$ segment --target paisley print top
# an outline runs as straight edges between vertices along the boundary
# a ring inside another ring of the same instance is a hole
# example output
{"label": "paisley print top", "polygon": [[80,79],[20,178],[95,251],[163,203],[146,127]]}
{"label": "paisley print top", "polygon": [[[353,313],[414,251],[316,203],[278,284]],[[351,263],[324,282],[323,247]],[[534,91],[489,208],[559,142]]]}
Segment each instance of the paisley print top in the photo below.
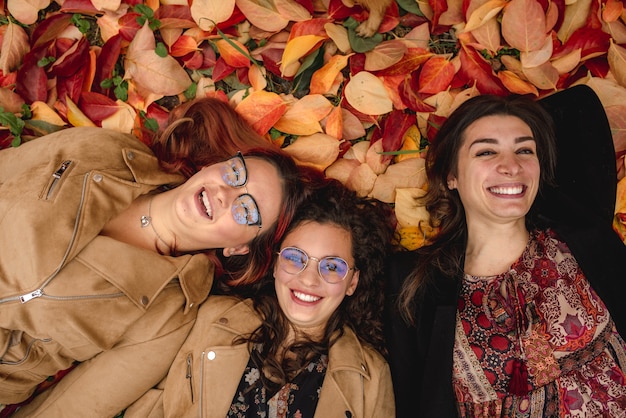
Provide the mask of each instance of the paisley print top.
{"label": "paisley print top", "polygon": [[488,277],[465,276],[458,305],[453,367],[453,384],[461,417],[626,417],[626,344],[617,332],[607,309],[591,287],[566,244],[559,240],[552,230],[534,231],[522,256],[504,274]]}

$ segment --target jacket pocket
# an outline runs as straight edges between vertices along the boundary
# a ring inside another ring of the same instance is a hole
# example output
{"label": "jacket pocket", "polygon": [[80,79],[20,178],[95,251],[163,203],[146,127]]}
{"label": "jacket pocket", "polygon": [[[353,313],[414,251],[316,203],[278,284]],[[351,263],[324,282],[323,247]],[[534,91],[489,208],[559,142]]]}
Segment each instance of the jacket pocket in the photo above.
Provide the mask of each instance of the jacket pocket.
{"label": "jacket pocket", "polygon": [[2,355],[0,358],[0,365],[12,365],[16,366],[31,362],[38,363],[40,360],[31,358],[34,354],[38,352],[37,347],[53,340],[50,338],[38,339],[30,336],[22,331],[9,331],[10,333],[7,350]]}
{"label": "jacket pocket", "polygon": [[53,199],[60,185],[69,175],[70,168],[72,167],[72,160],[64,160],[52,174],[41,197],[45,200],[49,200]]}

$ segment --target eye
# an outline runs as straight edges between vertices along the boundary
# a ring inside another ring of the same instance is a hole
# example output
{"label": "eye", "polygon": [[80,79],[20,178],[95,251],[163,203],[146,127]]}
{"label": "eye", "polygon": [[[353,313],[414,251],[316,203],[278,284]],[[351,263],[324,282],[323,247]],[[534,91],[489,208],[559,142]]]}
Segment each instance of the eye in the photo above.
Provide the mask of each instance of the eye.
{"label": "eye", "polygon": [[478,157],[484,156],[488,156],[496,154],[495,151],[491,150],[481,150],[476,153],[477,158]]}
{"label": "eye", "polygon": [[535,153],[535,151],[531,148],[522,148],[517,151],[518,154],[534,155]]}

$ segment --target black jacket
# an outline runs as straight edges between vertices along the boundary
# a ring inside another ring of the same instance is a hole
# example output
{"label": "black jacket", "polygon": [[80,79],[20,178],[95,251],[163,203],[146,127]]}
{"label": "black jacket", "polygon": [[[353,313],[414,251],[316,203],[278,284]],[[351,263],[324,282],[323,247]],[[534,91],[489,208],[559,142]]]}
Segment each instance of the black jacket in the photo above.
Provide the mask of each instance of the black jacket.
{"label": "black jacket", "polygon": [[[585,86],[576,86],[540,100],[555,120],[558,147],[557,187],[546,189],[537,198],[534,209],[542,221],[554,229],[569,247],[592,286],[608,308],[622,336],[626,336],[626,281],[623,273],[626,248],[612,228],[616,191],[616,174],[615,153],[610,129],[602,105],[593,91]],[[462,272],[454,277],[438,276],[428,287],[415,312],[416,326],[409,326],[399,316],[395,308],[395,302],[403,281],[412,270],[416,260],[415,252],[399,252],[389,259],[386,275],[387,297],[386,332],[396,403],[397,417],[420,417],[436,418],[457,417],[456,401],[452,386],[452,368],[456,312]]]}

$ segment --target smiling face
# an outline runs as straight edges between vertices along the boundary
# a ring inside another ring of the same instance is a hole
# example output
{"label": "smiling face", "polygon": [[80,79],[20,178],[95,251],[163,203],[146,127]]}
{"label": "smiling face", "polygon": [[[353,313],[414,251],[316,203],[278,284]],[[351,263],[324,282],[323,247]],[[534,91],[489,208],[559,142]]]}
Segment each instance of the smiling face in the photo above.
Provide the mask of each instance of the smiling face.
{"label": "smiling face", "polygon": [[[247,245],[260,231],[257,221],[262,218],[263,228],[267,228],[277,220],[283,198],[282,183],[277,170],[271,163],[260,158],[246,156],[245,161],[247,180],[245,186],[233,187],[225,177],[225,171],[232,170],[232,162],[228,161],[205,167],[180,186],[173,190],[175,196],[172,207],[174,221],[177,225],[177,251],[189,251],[219,248],[228,248],[233,250],[225,251],[226,255],[247,253]],[[258,208],[258,216],[250,212],[252,201]],[[245,224],[247,220],[251,225]]]}
{"label": "smiling face", "polygon": [[468,225],[472,222],[480,222],[486,225],[514,221],[523,221],[531,207],[538,191],[539,186],[540,170],[535,141],[531,130],[525,122],[515,116],[503,115],[494,115],[481,118],[472,123],[465,131],[462,145],[458,152],[457,175],[449,175],[448,184],[449,189],[457,189],[465,211]]}
{"label": "smiling face", "polygon": [[282,242],[281,249],[288,247],[296,247],[305,251],[309,257],[308,265],[300,274],[289,274],[282,269],[278,259],[274,267],[275,288],[279,304],[287,319],[293,324],[295,328],[311,336],[320,336],[324,331],[328,320],[339,306],[346,295],[351,296],[357,287],[359,275],[358,270],[350,270],[344,280],[338,283],[328,283],[321,278],[318,272],[318,262],[312,258],[320,259],[330,256],[339,257],[345,260],[350,267],[354,267],[354,259],[352,255],[352,240],[350,232],[333,224],[322,224],[315,222],[304,222],[291,231]]}

